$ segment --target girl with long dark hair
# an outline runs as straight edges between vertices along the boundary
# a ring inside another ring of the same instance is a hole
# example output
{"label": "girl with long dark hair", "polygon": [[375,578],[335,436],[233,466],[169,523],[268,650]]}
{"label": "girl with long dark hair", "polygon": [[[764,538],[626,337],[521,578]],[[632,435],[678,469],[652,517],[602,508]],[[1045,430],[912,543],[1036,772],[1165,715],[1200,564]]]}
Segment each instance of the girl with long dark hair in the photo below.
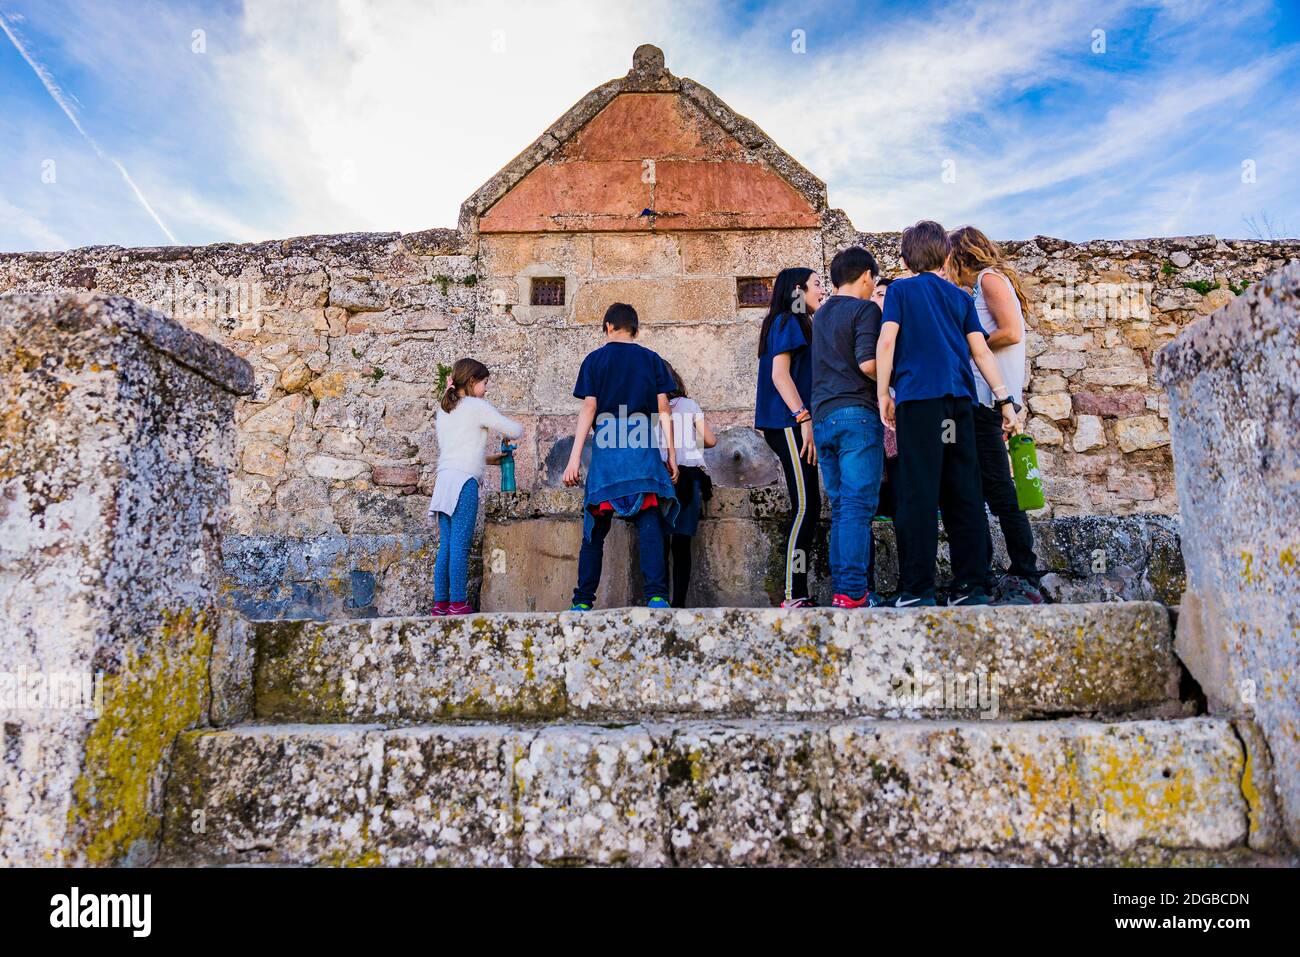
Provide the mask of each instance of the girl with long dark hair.
{"label": "girl with long dark hair", "polygon": [[796,267],[782,270],[775,279],[769,309],[761,327],[758,346],[759,365],[754,423],[781,462],[791,501],[791,516],[786,539],[783,608],[811,606],[807,572],[810,554],[821,510],[819,481],[810,409],[812,317],[825,295],[820,277],[810,268]]}

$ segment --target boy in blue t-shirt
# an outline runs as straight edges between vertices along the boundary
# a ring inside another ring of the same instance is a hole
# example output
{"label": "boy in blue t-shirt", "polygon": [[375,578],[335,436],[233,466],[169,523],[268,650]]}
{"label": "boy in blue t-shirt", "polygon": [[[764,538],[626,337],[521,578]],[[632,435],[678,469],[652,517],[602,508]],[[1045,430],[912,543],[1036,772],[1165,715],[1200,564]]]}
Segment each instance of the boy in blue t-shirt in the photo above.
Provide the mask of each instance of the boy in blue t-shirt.
{"label": "boy in blue t-shirt", "polygon": [[[633,521],[637,528],[640,564],[648,607],[670,608],[662,522],[672,523],[678,506],[674,487],[678,474],[668,395],[678,387],[666,362],[656,353],[634,342],[640,324],[634,307],[618,302],[607,309],[603,322],[607,342],[583,359],[573,394],[584,402],[576,425],[570,458],[563,478],[565,486],[576,486],[580,479],[581,459],[588,432],[595,426],[595,438],[585,486],[583,540],[579,555],[578,574],[571,610],[586,611],[593,607],[602,571],[604,542],[615,515]],[[667,462],[662,461],[653,426],[656,413],[665,438]]]}
{"label": "boy in blue t-shirt", "polygon": [[936,508],[940,510],[949,539],[953,572],[953,591],[949,605],[989,604],[984,585],[988,573],[987,530],[973,422],[976,389],[971,364],[973,360],[992,388],[1006,433],[1015,429],[1015,411],[980,324],[971,297],[939,274],[951,249],[946,231],[935,221],[920,221],[902,233],[901,254],[907,268],[917,275],[891,283],[885,298],[881,332],[877,347],[877,392],[882,422],[896,429],[899,455],[899,487],[895,527],[899,539],[901,592],[893,603],[900,607],[934,604],[934,567],[937,548]]}

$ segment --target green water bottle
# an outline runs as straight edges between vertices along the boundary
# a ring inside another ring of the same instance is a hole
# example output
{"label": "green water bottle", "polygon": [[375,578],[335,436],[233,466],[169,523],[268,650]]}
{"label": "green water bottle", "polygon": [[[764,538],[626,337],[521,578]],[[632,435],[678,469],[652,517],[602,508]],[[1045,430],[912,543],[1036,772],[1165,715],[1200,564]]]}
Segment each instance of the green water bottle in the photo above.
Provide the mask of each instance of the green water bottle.
{"label": "green water bottle", "polygon": [[501,481],[501,492],[516,492],[515,469],[515,464],[513,453],[518,447],[509,443],[506,439],[502,439],[500,450],[503,456],[500,463]]}
{"label": "green water bottle", "polygon": [[1023,510],[1036,510],[1044,507],[1045,502],[1035,445],[1032,437],[1024,433],[1011,435],[1008,440],[1009,452],[1011,457],[1013,476],[1019,508]]}

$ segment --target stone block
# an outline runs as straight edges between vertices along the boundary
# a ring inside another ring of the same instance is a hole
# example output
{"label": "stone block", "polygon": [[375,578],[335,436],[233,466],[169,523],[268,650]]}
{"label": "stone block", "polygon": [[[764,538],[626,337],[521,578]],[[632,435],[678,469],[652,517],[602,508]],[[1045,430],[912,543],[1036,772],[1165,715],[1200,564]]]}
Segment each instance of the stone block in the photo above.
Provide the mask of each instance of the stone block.
{"label": "stone block", "polygon": [[1078,415],[1075,431],[1072,442],[1073,450],[1079,453],[1106,446],[1105,432],[1100,418],[1093,415]]}
{"label": "stone block", "polygon": [[7,712],[0,731],[0,808],[0,863],[8,865],[147,865],[156,854],[162,826],[161,789],[170,766],[170,746],[177,732],[208,721],[222,527],[226,524],[231,472],[235,466],[233,422],[236,396],[252,392],[254,374],[246,362],[161,314],[124,298],[93,293],[0,294],[0,499],[0,673],[33,675],[51,698]]}
{"label": "stone block", "polygon": [[1116,424],[1116,441],[1123,453],[1162,447],[1170,444],[1170,436],[1163,421],[1156,415],[1143,415],[1118,420]]}
{"label": "stone block", "polygon": [[1069,419],[1072,410],[1071,399],[1069,393],[1045,394],[1036,393],[1028,399],[1028,405],[1033,413],[1058,421]]}
{"label": "stone block", "polygon": [[[1189,617],[1182,640],[1190,669],[1217,708],[1251,709],[1271,752],[1285,829],[1293,845],[1300,845],[1300,702],[1295,693],[1294,676],[1300,673],[1300,645],[1293,639],[1300,630],[1300,545],[1294,517],[1300,514],[1300,435],[1296,428],[1296,409],[1300,407],[1300,306],[1300,264],[1293,263],[1258,282],[1214,315],[1191,324],[1158,355],[1158,375],[1169,396],[1169,415],[1190,592]],[[1169,441],[1158,416],[1151,416],[1134,438]]]}

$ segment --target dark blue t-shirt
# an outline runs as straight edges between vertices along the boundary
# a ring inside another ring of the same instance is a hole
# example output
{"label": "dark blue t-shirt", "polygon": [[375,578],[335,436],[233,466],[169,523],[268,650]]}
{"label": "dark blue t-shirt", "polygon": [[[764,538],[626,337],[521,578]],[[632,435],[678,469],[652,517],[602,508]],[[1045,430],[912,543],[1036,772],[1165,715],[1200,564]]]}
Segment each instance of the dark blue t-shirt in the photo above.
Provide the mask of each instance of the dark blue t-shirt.
{"label": "dark blue t-shirt", "polygon": [[894,322],[899,326],[894,354],[892,385],[897,403],[948,396],[977,399],[967,334],[975,332],[983,334],[971,295],[933,273],[922,274],[890,283],[886,293],[882,324]]}
{"label": "dark blue t-shirt", "polygon": [[772,382],[773,357],[784,352],[790,353],[790,372],[803,404],[811,408],[811,352],[798,317],[792,313],[783,313],[775,318],[769,330],[768,338],[759,361],[755,408],[755,427],[782,429],[795,425],[791,411]]}
{"label": "dark blue t-shirt", "polygon": [[635,342],[609,342],[586,356],[581,365],[573,393],[576,398],[583,399],[594,396],[597,400],[597,415],[611,414],[617,416],[623,406],[627,415],[652,415],[658,412],[658,395],[671,393],[676,390],[676,384],[665,361],[656,353]]}

